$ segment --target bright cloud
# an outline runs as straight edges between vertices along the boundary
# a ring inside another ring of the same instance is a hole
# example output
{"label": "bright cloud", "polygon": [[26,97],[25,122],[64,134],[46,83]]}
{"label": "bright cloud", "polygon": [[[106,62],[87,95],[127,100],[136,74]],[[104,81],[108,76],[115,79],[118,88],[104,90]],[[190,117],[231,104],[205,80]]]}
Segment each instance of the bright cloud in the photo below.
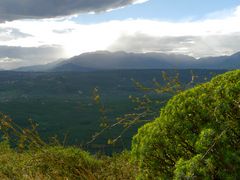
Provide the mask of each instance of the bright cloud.
{"label": "bright cloud", "polygon": [[170,53],[173,52],[191,55],[196,57],[211,56],[215,56],[225,54],[231,54],[237,51],[240,51],[240,47],[238,43],[240,38],[240,6],[219,18],[207,18],[203,20],[193,21],[171,22],[155,20],[137,19],[130,19],[119,21],[111,21],[94,24],[80,24],[70,19],[55,19],[33,20],[20,20],[8,22],[0,24],[0,38],[4,38],[5,29],[14,29],[15,34],[6,34],[5,41],[0,41],[0,45],[5,46],[17,46],[26,48],[44,46],[56,46],[61,47],[61,55],[63,58],[73,56],[85,52],[101,50],[105,50],[118,51],[122,50],[130,52],[145,52],[154,51]]}

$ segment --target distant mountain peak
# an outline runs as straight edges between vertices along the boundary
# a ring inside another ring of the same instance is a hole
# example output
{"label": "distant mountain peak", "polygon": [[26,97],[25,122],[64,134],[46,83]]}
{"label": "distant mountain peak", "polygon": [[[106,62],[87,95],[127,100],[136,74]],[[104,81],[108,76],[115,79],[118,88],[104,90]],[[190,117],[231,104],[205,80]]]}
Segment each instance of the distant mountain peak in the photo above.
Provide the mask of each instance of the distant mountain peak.
{"label": "distant mountain peak", "polygon": [[240,52],[238,52],[234,54],[231,56],[236,56],[240,57]]}
{"label": "distant mountain peak", "polygon": [[154,52],[142,53],[135,53],[120,51],[116,52],[104,51],[98,51],[94,52],[84,53],[65,60],[61,61],[57,63],[50,63],[50,64],[27,67],[16,69],[18,71],[84,71],[82,72],[97,70],[103,70],[126,69],[236,69],[240,68],[240,52],[234,54],[230,56],[209,57],[197,59],[193,57],[187,55],[177,54],[167,54]]}

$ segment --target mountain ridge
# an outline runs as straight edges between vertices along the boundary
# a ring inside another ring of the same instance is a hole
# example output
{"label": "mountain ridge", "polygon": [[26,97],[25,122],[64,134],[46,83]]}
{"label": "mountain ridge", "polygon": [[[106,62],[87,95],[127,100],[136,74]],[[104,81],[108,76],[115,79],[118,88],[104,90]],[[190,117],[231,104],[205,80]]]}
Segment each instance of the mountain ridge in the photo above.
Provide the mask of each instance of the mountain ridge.
{"label": "mountain ridge", "polygon": [[177,54],[167,54],[154,52],[142,53],[130,53],[122,51],[115,52],[103,51],[97,51],[95,52],[91,52],[85,53],[66,59],[43,65],[21,67],[13,70],[16,71],[31,71],[35,72],[40,71],[46,72],[77,71],[83,72],[101,70],[106,70],[129,69],[240,69],[240,51],[232,55],[228,56],[208,57],[196,59],[196,58],[187,55]]}

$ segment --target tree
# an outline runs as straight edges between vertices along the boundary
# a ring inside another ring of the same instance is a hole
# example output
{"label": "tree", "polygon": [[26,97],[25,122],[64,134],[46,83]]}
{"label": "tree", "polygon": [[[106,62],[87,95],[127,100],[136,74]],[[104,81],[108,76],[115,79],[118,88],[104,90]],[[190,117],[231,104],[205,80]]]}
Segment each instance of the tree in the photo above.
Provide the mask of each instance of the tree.
{"label": "tree", "polygon": [[180,93],[171,99],[161,111],[160,116],[153,121],[140,128],[137,135],[133,138],[132,145],[132,156],[142,170],[138,178],[149,179],[153,178],[166,179],[173,178],[177,179],[190,178],[198,178],[213,179],[226,178],[237,179],[240,175],[240,83],[240,70],[236,70],[216,77],[209,82],[198,86],[194,88]]}

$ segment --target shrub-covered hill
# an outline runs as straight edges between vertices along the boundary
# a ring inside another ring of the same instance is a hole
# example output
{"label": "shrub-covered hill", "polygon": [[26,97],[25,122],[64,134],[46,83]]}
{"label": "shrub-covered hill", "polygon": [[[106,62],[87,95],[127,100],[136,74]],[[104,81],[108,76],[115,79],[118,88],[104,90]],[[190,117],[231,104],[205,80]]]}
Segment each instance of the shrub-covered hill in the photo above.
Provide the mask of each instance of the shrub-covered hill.
{"label": "shrub-covered hill", "polygon": [[160,117],[154,121],[145,125],[139,129],[138,134],[133,138],[132,147],[132,154],[135,160],[141,168],[140,179],[219,179],[240,179],[240,70],[236,70],[213,78],[210,82],[203,84],[179,94],[170,100],[165,107],[161,110]]}

